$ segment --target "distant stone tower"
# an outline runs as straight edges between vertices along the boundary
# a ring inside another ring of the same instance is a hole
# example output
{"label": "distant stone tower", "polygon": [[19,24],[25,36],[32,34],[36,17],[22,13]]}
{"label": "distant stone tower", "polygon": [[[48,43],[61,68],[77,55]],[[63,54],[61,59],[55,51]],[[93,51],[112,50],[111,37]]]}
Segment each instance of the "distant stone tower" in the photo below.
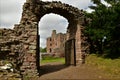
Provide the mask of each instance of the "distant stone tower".
{"label": "distant stone tower", "polygon": [[52,33],[52,37],[55,37],[56,35],[56,30],[53,30]]}
{"label": "distant stone tower", "polygon": [[60,56],[64,56],[65,52],[64,50],[65,48],[66,34],[60,33],[57,34],[55,29],[54,31],[53,29],[51,36],[52,37],[47,38],[47,53],[54,54],[56,54],[54,55],[59,57]]}

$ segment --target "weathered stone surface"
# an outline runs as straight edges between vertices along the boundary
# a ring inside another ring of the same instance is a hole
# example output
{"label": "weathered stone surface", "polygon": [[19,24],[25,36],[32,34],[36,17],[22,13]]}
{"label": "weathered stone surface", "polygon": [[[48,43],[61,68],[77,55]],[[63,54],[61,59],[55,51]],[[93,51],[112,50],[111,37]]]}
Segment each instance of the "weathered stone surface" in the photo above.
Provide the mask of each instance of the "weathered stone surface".
{"label": "weathered stone surface", "polygon": [[29,45],[24,45],[24,48],[27,49],[29,48]]}
{"label": "weathered stone surface", "polygon": [[29,64],[31,63],[27,62],[27,59],[26,62],[23,63],[23,66],[29,66]]}
{"label": "weathered stone surface", "polygon": [[32,32],[29,34],[33,35],[37,35],[37,32]]}
{"label": "weathered stone surface", "polygon": [[34,45],[32,45],[30,46],[29,47],[30,50],[35,50],[36,48],[36,46]]}
{"label": "weathered stone surface", "polygon": [[30,62],[32,61],[35,62],[36,60],[34,56],[31,56],[27,58],[27,61],[31,61]]}
{"label": "weathered stone surface", "polygon": [[36,53],[36,50],[28,50],[27,53],[31,53],[32,54]]}

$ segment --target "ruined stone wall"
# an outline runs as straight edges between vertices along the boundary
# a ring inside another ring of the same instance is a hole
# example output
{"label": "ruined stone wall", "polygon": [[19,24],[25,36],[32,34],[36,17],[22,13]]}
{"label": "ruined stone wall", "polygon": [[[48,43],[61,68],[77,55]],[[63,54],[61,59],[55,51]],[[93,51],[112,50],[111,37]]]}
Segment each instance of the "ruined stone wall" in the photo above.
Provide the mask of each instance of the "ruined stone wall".
{"label": "ruined stone wall", "polygon": [[[5,59],[6,58],[13,62],[14,63],[15,63],[18,61],[16,60],[21,61],[18,59],[14,59],[16,58],[17,55],[17,57],[21,55],[19,54],[21,51],[21,47],[23,46],[21,42],[18,37],[19,36],[19,32],[17,32],[18,30],[4,29],[0,29],[0,35],[1,33],[0,38],[0,59]],[[19,63],[21,62],[18,62]]]}
{"label": "ruined stone wall", "polygon": [[[10,62],[14,64],[15,68],[21,72],[21,74],[26,76],[28,75],[33,77],[34,75],[38,75],[39,67],[39,43],[38,28],[38,24],[42,16],[43,16],[46,14],[53,13],[58,14],[68,19],[69,25],[67,29],[67,39],[68,41],[73,39],[75,40],[71,42],[66,46],[68,46],[73,43],[76,42],[74,46],[71,46],[72,51],[70,51],[70,53],[76,53],[76,57],[77,56],[79,57],[75,59],[80,59],[80,55],[85,52],[85,47],[83,47],[84,43],[86,43],[84,35],[83,36],[81,29],[82,31],[83,24],[85,24],[84,20],[84,15],[83,11],[78,9],[78,8],[73,7],[70,5],[59,2],[53,1],[55,2],[44,2],[37,0],[26,0],[26,2],[23,6],[23,10],[22,17],[20,23],[21,24],[15,25],[14,29],[10,30],[11,29],[0,29],[0,62],[5,59],[10,61]],[[70,58],[73,58],[74,55],[72,54]],[[68,51],[67,52],[69,56],[69,50],[67,48]],[[76,47],[76,52],[74,52],[74,51]],[[59,39],[60,40],[61,36]],[[0,65],[2,65],[1,63]],[[55,43],[54,44],[55,46]],[[72,63],[73,65],[73,62]]]}
{"label": "ruined stone wall", "polygon": [[[3,80],[6,78],[11,78],[11,76],[12,76],[16,77],[21,78],[20,73],[20,67],[23,61],[24,51],[22,47],[23,47],[23,43],[20,41],[20,37],[19,37],[21,33],[19,32],[20,30],[19,31],[16,27],[16,29],[0,29],[0,67],[3,66],[5,66],[7,64],[11,64],[13,69],[12,73],[8,73],[7,71],[0,69],[1,74],[0,75]],[[13,73],[14,71],[14,75]]]}
{"label": "ruined stone wall", "polygon": [[[0,62],[1,62],[0,66],[4,66],[6,64],[1,64],[7,61],[8,64],[8,62],[13,64],[15,70],[21,74],[26,75],[30,75],[25,73],[35,74],[36,76],[37,72],[37,67],[38,65],[36,61],[37,59],[39,63],[38,56],[37,52],[39,52],[38,49],[37,40],[38,34],[37,36],[38,31],[36,23],[32,23],[31,25],[26,25],[26,26],[25,28],[23,24],[19,25],[15,25],[14,29],[10,30],[12,29],[0,29]],[[32,72],[34,73],[31,73]]]}
{"label": "ruined stone wall", "polygon": [[25,51],[24,57],[22,58],[24,58],[23,60],[22,67],[21,65],[20,69],[22,72],[22,74],[27,76],[28,75],[35,76],[33,75],[38,75],[37,70],[39,66],[39,44],[38,37],[39,39],[38,32],[38,27],[37,23],[33,22],[33,23],[28,24],[30,25],[21,25],[21,27],[24,27],[24,33],[23,31],[22,35],[23,33],[22,40],[24,44],[23,48]]}

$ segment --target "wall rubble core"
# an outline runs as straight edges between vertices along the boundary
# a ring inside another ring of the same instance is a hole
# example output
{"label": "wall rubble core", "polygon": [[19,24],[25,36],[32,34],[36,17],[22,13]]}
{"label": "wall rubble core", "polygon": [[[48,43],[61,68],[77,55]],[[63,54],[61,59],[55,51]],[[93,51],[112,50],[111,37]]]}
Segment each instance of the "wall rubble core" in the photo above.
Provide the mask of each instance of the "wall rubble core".
{"label": "wall rubble core", "polygon": [[[88,48],[84,48],[81,44],[86,44],[88,43],[84,40],[85,38],[83,32],[81,32],[85,29],[82,27],[84,27],[86,23],[83,11],[66,4],[59,2],[54,1],[52,2],[44,2],[37,0],[26,0],[26,3],[24,3],[23,8],[22,18],[21,19],[20,24],[16,24],[14,28],[15,29],[0,29],[0,63],[2,63],[2,61],[7,60],[14,64],[15,69],[22,75],[26,75],[33,76],[40,75],[38,74],[39,72],[39,45],[38,24],[41,18],[46,14],[53,13],[58,14],[68,19],[69,25],[67,29],[67,39],[68,41],[72,39],[76,40],[75,41],[75,46],[76,52],[72,51],[71,52],[76,54],[76,58],[75,60],[77,61],[81,59],[81,55],[83,52],[84,54],[87,49]],[[75,57],[75,55],[74,55],[68,58],[72,58],[71,59],[73,64],[73,62],[72,57]],[[3,65],[1,64],[0,64],[1,67]],[[70,59],[66,59],[68,60]]]}

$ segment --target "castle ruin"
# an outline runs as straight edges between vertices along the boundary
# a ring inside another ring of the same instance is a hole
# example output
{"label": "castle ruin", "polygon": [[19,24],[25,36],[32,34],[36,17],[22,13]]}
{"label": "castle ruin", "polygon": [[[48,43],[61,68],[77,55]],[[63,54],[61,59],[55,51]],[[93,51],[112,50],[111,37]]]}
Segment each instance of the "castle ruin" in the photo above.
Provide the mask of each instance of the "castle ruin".
{"label": "castle ruin", "polygon": [[53,29],[51,37],[48,37],[47,40],[47,53],[53,54],[54,56],[59,57],[64,57],[65,53],[65,46],[66,38],[66,34],[60,33],[57,34],[55,29],[54,31]]}
{"label": "castle ruin", "polygon": [[[68,20],[69,24],[67,28],[66,36],[67,34],[65,45],[65,61],[67,65],[75,65],[76,63],[80,63],[81,58],[81,54],[82,54],[86,53],[87,47],[86,48],[87,44],[86,38],[83,32],[85,27],[86,21],[86,19],[83,11],[78,9],[78,8],[73,7],[70,5],[55,1],[51,2],[44,2],[37,0],[26,0],[26,1],[23,6],[23,10],[21,20],[19,24],[16,24],[12,30],[10,29],[0,29],[0,63],[4,62],[4,60],[7,60],[14,64],[14,68],[19,71],[21,75],[28,75],[30,76],[39,75],[40,71],[39,72],[40,67],[39,46],[39,39],[38,28],[38,24],[41,18],[46,14],[53,13],[58,14],[64,17]],[[0,64],[0,66],[2,65],[4,64]]]}

